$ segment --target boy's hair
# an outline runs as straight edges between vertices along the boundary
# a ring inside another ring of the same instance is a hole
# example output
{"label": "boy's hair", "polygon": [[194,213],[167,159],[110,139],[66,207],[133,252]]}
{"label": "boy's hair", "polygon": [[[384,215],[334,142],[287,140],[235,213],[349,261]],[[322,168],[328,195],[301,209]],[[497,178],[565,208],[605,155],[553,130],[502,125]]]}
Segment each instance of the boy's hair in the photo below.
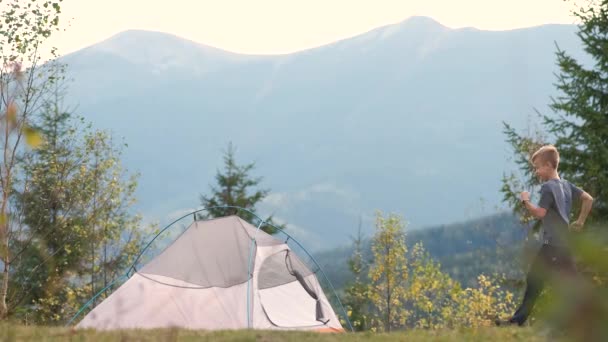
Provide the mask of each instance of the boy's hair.
{"label": "boy's hair", "polygon": [[543,163],[548,163],[555,169],[557,169],[560,161],[559,153],[555,146],[551,145],[545,145],[540,148],[533,154],[531,158],[531,162],[534,163],[536,159],[537,159]]}

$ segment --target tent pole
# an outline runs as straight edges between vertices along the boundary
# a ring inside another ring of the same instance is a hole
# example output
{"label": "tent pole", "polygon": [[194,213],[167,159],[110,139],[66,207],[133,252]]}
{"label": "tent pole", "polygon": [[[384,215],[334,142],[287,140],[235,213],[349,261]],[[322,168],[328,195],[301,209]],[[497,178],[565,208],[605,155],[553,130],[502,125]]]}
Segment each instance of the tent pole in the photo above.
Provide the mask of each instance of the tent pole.
{"label": "tent pole", "polygon": [[256,245],[256,237],[259,230],[261,226],[265,221],[261,220],[251,241],[252,241],[250,248],[248,267],[248,271],[247,294],[247,318],[248,328],[252,327],[251,321],[252,317],[250,317],[251,307],[251,303],[250,288],[250,284],[252,280],[253,276],[251,268],[252,264],[252,257],[253,251]]}

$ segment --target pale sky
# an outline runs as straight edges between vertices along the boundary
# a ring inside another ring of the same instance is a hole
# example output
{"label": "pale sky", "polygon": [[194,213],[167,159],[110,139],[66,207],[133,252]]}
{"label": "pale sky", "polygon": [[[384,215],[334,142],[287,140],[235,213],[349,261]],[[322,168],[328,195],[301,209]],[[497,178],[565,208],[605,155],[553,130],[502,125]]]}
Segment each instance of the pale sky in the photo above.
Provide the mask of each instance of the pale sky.
{"label": "pale sky", "polygon": [[[62,19],[66,30],[55,35],[49,43],[59,48],[60,54],[66,54],[95,43],[127,29],[143,29],[171,33],[201,43],[234,52],[258,54],[275,54],[292,52],[322,45],[365,32],[377,27],[398,22],[415,15],[428,16],[451,28],[470,27],[491,30],[501,30],[555,23],[573,24],[575,19],[571,16],[572,2],[561,0],[298,0],[74,0],[64,0],[62,6]],[[65,25],[69,19],[71,26]]]}

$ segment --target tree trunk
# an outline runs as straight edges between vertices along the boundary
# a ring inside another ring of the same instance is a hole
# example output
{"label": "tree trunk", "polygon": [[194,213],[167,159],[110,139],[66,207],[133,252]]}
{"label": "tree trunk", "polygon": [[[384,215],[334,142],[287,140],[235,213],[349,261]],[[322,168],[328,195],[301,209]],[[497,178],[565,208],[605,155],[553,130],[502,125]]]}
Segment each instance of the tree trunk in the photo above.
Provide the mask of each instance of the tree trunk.
{"label": "tree trunk", "polygon": [[9,277],[10,260],[9,241],[8,203],[9,197],[9,193],[11,185],[10,180],[11,175],[10,168],[8,167],[6,162],[9,157],[8,149],[6,147],[8,143],[8,125],[6,125],[4,148],[4,164],[0,172],[2,172],[2,203],[0,209],[0,245],[1,243],[0,253],[5,254],[0,257],[4,264],[2,279],[2,284],[0,288],[0,320],[5,320],[8,316],[8,307],[7,300]]}
{"label": "tree trunk", "polygon": [[0,250],[4,255],[0,257],[4,264],[2,279],[2,284],[0,288],[0,320],[6,319],[8,315],[7,296],[8,292],[9,272],[10,264],[9,245],[8,222],[7,207],[8,195],[7,191],[3,191],[3,199],[0,212],[1,217],[0,232],[0,243],[2,247]]}
{"label": "tree trunk", "polygon": [[387,314],[386,327],[386,331],[389,332],[391,331],[391,283],[390,285],[391,275],[390,264],[388,260],[391,252],[391,248],[387,245],[385,248],[386,253],[385,266],[387,282]]}
{"label": "tree trunk", "polygon": [[8,289],[9,271],[8,256],[7,254],[4,266],[2,281],[2,285],[0,293],[1,298],[0,301],[0,320],[6,319],[8,315],[8,308],[6,299],[7,297]]}

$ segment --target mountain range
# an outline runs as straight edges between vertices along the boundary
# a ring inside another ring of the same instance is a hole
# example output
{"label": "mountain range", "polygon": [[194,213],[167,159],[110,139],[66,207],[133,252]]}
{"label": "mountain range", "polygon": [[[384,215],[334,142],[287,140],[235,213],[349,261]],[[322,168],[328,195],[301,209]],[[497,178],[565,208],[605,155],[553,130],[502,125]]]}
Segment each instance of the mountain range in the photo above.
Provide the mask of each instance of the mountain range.
{"label": "mountain range", "polygon": [[236,146],[237,163],[256,163],[252,176],[263,177],[260,187],[272,189],[258,210],[263,215],[273,213],[279,222],[288,222],[288,231],[312,251],[346,244],[360,222],[365,233],[373,230],[374,211],[401,213],[412,229],[457,222],[505,210],[500,191],[502,174],[516,169],[502,131],[504,121],[521,130],[538,121],[534,112],[549,113],[550,96],[556,96],[556,45],[584,63],[588,61],[573,25],[548,25],[505,31],[486,31],[473,28],[451,29],[427,17],[411,17],[401,22],[320,47],[283,55],[243,55],[196,43],[167,33],[134,30],[126,31],[63,57],[71,80],[67,101],[77,106],[76,111],[98,128],[111,130],[117,140],[127,143],[122,162],[131,171],[140,173],[137,208],[147,220],[163,223],[200,206],[199,194],[208,193],[216,172],[223,167],[223,153],[230,141]]}

